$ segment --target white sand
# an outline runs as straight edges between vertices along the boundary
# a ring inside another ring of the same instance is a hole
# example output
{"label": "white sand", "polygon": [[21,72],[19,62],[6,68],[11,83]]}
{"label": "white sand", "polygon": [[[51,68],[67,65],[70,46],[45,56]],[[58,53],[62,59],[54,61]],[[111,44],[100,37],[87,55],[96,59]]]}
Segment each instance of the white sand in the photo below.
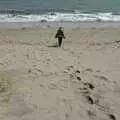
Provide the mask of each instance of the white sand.
{"label": "white sand", "polygon": [[[0,120],[110,120],[109,114],[111,114],[115,116],[117,120],[119,120],[120,116],[120,42],[119,44],[120,36],[120,29],[115,28],[103,29],[65,29],[65,34],[67,38],[64,42],[64,46],[62,48],[58,48],[50,47],[56,43],[54,36],[56,29],[54,28],[49,28],[45,29],[4,29],[0,30],[0,71],[4,73],[4,77],[12,83],[12,87],[5,91],[0,93]],[[95,88],[90,88],[85,83],[92,84]],[[12,76],[6,78],[5,74]],[[88,97],[91,100],[87,100]],[[114,41],[118,41],[117,43]]]}

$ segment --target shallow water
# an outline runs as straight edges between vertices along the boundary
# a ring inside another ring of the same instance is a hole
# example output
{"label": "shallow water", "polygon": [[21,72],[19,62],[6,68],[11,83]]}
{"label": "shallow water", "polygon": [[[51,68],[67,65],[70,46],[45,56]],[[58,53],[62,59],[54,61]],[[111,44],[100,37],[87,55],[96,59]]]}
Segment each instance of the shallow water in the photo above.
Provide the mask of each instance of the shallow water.
{"label": "shallow water", "polygon": [[3,21],[10,22],[20,22],[25,21],[23,22],[34,21],[39,21],[43,20],[50,21],[120,21],[120,0],[96,0],[0,0],[0,22],[5,22]]}

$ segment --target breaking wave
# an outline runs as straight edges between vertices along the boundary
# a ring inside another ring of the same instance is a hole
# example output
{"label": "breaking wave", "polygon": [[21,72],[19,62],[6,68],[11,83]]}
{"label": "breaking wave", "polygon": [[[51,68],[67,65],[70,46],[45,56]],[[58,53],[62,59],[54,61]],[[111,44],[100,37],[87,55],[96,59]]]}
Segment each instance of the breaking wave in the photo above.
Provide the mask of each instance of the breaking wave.
{"label": "breaking wave", "polygon": [[0,11],[0,22],[40,22],[38,21],[42,22],[51,21],[51,22],[56,21],[82,21],[80,22],[87,21],[99,21],[97,22],[104,21],[113,21],[115,22],[120,21],[120,13],[99,13],[101,12],[95,13],[83,12],[75,10],[76,11],[66,12],[54,12],[38,13],[25,13],[18,11],[17,12],[13,11],[5,13],[4,13]]}

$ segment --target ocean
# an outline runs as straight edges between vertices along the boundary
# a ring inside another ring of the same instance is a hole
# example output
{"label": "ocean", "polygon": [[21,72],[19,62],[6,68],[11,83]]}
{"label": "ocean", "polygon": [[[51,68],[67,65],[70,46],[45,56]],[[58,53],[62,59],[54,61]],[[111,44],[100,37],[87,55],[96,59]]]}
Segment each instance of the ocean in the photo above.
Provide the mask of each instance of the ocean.
{"label": "ocean", "polygon": [[111,21],[116,22],[120,21],[120,0],[0,0],[0,22],[26,22],[47,21],[83,21],[81,22],[86,21]]}

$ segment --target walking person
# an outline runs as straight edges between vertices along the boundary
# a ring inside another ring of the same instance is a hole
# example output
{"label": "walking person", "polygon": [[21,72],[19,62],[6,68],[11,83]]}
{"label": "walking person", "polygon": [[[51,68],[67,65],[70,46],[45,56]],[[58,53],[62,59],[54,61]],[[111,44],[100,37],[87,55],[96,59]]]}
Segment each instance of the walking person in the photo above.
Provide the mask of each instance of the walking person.
{"label": "walking person", "polygon": [[65,40],[66,36],[65,38],[64,33],[61,27],[58,28],[60,29],[58,29],[56,34],[55,37],[56,38],[58,39],[58,46],[61,47],[63,41],[63,37]]}

